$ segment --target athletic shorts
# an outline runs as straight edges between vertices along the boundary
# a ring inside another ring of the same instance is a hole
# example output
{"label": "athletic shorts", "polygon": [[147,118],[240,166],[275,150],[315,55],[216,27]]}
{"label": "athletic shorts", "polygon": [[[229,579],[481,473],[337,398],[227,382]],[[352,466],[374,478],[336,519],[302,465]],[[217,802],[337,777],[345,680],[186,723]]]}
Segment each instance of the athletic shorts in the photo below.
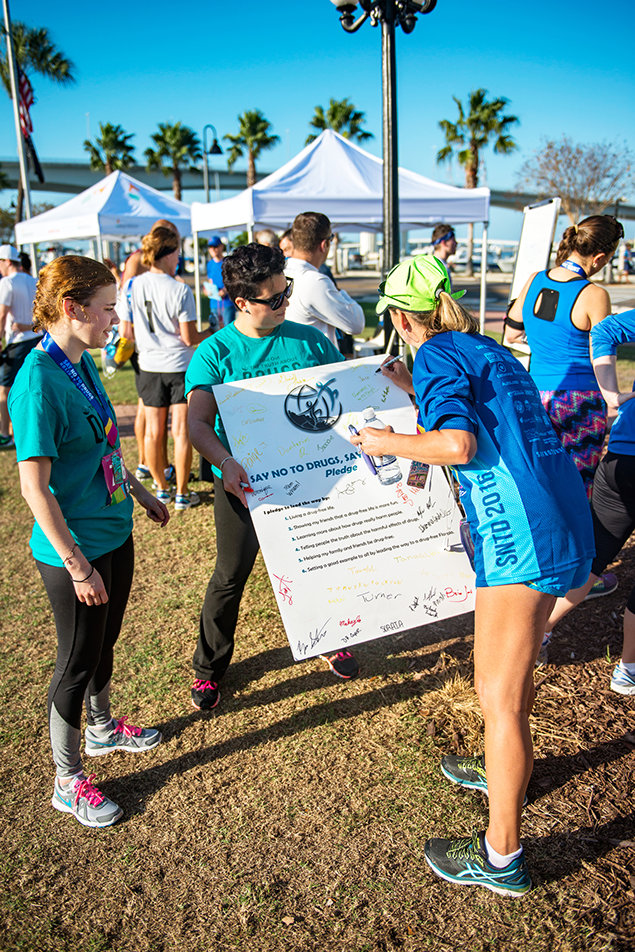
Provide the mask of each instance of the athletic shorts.
{"label": "athletic shorts", "polygon": [[0,364],[0,385],[9,388],[11,387],[20,368],[24,362],[28,354],[40,341],[42,337],[38,337],[8,345],[3,352],[3,358]]}
{"label": "athletic shorts", "polygon": [[168,407],[177,404],[183,404],[187,402],[185,396],[185,372],[169,373],[144,371],[140,370],[138,377],[138,394],[145,406],[157,408]]}
{"label": "athletic shorts", "polygon": [[594,574],[601,575],[609,564],[613,561],[635,529],[635,456],[612,453],[608,451],[602,460],[596,473],[591,504],[596,555],[592,568]]}
{"label": "athletic shorts", "polygon": [[587,580],[591,571],[592,560],[588,559],[574,567],[552,575],[545,576],[539,579],[525,583],[528,587],[540,592],[562,598],[571,589],[581,587]]}

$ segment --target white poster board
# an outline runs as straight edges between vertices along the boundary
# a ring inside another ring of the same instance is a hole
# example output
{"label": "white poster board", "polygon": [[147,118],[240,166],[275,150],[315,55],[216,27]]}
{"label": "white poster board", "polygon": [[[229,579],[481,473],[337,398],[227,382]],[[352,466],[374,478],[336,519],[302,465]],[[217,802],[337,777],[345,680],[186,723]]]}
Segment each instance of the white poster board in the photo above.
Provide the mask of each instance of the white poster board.
{"label": "white poster board", "polygon": [[517,298],[530,275],[535,272],[545,270],[548,265],[561,203],[561,199],[557,197],[523,208],[523,222],[509,298],[510,301]]}
{"label": "white poster board", "polygon": [[247,471],[254,491],[246,496],[294,658],[299,660],[473,610],[474,575],[459,540],[459,512],[442,468],[432,466],[423,489],[406,485],[411,461],[399,460],[403,478],[389,486],[382,485],[349,440],[349,425],[363,427],[362,410],[372,405],[383,423],[400,432],[416,432],[416,414],[406,394],[375,371],[384,358],[379,356],[228,383],[213,388],[232,453]]}

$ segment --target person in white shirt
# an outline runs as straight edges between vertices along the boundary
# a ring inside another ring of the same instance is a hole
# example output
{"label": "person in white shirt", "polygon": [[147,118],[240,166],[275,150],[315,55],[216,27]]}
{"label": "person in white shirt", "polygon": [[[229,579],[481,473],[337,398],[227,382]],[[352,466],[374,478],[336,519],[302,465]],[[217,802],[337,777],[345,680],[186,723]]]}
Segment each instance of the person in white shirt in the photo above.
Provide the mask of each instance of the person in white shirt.
{"label": "person in white shirt", "polygon": [[293,250],[285,265],[285,274],[294,281],[294,288],[285,319],[298,323],[313,325],[324,333],[331,342],[337,346],[337,329],[346,334],[359,334],[364,327],[365,321],[362,307],[344,291],[337,288],[331,279],[318,270],[325,263],[333,236],[329,217],[317,212],[304,212],[295,217],[292,229]]}
{"label": "person in white shirt", "polygon": [[41,340],[41,333],[33,331],[32,318],[36,287],[36,280],[22,270],[20,254],[15,247],[4,243],[0,248],[0,335],[4,337],[5,345],[0,366],[0,448],[11,448],[14,444],[10,432],[10,422],[8,410],[8,397],[11,386],[28,353]]}
{"label": "person in white shirt", "polygon": [[166,503],[172,498],[165,475],[164,436],[171,407],[176,477],[175,510],[184,510],[196,505],[200,501],[196,493],[189,491],[188,482],[192,458],[192,448],[187,429],[187,403],[185,397],[185,373],[198,343],[210,335],[211,330],[197,331],[194,296],[188,286],[174,279],[179,256],[179,239],[173,230],[165,227],[157,227],[142,239],[143,262],[149,270],[135,278],[127,293],[118,301],[118,310],[122,323],[121,336],[136,342],[140,369],[138,391],[145,407],[145,459],[157,486],[157,498]]}

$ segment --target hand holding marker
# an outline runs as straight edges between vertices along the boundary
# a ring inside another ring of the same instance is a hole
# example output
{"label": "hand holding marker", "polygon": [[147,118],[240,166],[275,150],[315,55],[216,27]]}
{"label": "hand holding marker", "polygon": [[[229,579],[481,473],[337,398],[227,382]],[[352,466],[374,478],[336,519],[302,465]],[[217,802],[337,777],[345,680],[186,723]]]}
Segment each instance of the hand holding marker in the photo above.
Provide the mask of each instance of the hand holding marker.
{"label": "hand holding marker", "polygon": [[387,360],[383,364],[376,368],[375,373],[380,373],[384,369],[390,366],[395,362],[401,358],[398,356],[394,356]]}

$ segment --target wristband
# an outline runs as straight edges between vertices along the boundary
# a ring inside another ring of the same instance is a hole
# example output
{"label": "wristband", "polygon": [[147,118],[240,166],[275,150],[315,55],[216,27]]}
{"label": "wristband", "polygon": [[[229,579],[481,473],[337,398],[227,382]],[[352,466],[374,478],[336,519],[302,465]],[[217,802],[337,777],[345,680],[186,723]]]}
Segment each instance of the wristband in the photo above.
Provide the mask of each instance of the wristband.
{"label": "wristband", "polygon": [[75,583],[81,583],[85,582],[90,579],[93,574],[95,570],[94,566],[91,566],[91,571],[88,576],[87,576],[83,579],[80,580],[74,579],[71,577],[71,581]]}
{"label": "wristband", "polygon": [[231,456],[226,456],[220,463],[217,468],[222,472],[223,467],[225,463],[229,460],[233,459],[233,457]]}

